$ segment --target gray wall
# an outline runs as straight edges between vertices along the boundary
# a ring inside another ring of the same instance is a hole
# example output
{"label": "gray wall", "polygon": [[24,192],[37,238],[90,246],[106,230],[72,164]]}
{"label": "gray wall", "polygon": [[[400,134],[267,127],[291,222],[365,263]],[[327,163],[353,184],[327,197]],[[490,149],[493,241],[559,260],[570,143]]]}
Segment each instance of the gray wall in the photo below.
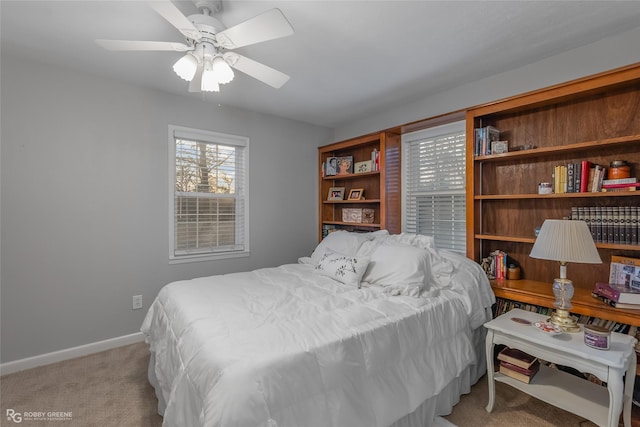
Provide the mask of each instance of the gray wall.
{"label": "gray wall", "polygon": [[335,132],[335,139],[340,140],[444,114],[549,86],[634,63],[640,62],[640,27],[619,35],[606,38],[594,43],[539,61],[518,69],[508,71],[424,97],[415,102],[405,103],[394,108],[384,110],[356,122],[338,127]]}
{"label": "gray wall", "polygon": [[[213,105],[33,62],[3,54],[1,65],[1,278],[1,361],[6,362],[138,332],[144,315],[160,288],[169,281],[296,262],[298,256],[310,254],[317,241],[316,175],[317,147],[331,142],[332,130],[270,116]],[[250,258],[168,265],[168,123],[250,137],[250,184],[251,254]],[[131,310],[131,299],[134,294],[143,294],[143,310]]]}

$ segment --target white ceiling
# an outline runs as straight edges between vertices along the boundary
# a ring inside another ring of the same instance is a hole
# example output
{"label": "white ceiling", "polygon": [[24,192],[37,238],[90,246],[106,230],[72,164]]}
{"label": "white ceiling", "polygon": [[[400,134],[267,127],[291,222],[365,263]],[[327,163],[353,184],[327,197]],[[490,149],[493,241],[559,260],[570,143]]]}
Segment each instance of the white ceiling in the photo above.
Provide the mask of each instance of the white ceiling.
{"label": "white ceiling", "polygon": [[[45,62],[62,65],[180,95],[197,97],[213,103],[238,107],[331,127],[349,123],[373,113],[471,81],[519,67],[542,59],[640,26],[640,1],[322,1],[223,1],[223,12],[218,17],[228,28],[273,7],[280,8],[295,29],[295,35],[238,49],[240,53],[290,75],[291,79],[280,89],[274,89],[239,72],[233,82],[222,86],[220,93],[188,94],[187,83],[173,74],[172,65],[182,54],[177,52],[111,52],[96,46],[94,39],[156,40],[184,42],[183,36],[143,1],[59,1],[1,0],[1,52],[13,52]],[[190,1],[175,1],[185,15],[198,12]]]}

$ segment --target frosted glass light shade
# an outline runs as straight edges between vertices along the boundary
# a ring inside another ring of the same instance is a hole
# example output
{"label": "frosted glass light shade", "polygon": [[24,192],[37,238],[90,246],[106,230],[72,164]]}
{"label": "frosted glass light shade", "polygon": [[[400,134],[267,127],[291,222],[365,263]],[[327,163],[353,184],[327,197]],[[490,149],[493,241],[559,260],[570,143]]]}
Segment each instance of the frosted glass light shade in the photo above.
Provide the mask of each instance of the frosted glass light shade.
{"label": "frosted glass light shade", "polygon": [[212,62],[212,68],[215,75],[219,84],[224,84],[228,83],[232,81],[234,77],[234,72],[224,59],[220,56],[216,56]]}
{"label": "frosted glass light shade", "polygon": [[530,255],[533,258],[559,261],[563,263],[590,263],[595,264],[602,263],[590,231],[587,225],[584,221],[574,220],[553,220],[549,219],[544,222],[536,239]]}
{"label": "frosted glass light shade", "polygon": [[180,58],[173,66],[173,71],[181,78],[187,81],[191,81],[195,75],[197,69],[198,63],[197,59],[191,54],[189,53]]}
{"label": "frosted glass light shade", "polygon": [[212,63],[209,61],[207,61],[204,66],[204,70],[202,75],[201,88],[202,91],[212,92],[219,92],[219,86],[217,78],[212,68]]}

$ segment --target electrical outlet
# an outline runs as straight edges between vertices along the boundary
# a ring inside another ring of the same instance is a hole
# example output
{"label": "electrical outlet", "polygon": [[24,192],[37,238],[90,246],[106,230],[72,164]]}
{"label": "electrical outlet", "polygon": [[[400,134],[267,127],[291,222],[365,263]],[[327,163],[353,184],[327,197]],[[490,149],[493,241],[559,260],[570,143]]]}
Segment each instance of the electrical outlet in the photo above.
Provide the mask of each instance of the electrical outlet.
{"label": "electrical outlet", "polygon": [[132,309],[134,310],[143,308],[142,307],[142,295],[134,295],[132,299]]}

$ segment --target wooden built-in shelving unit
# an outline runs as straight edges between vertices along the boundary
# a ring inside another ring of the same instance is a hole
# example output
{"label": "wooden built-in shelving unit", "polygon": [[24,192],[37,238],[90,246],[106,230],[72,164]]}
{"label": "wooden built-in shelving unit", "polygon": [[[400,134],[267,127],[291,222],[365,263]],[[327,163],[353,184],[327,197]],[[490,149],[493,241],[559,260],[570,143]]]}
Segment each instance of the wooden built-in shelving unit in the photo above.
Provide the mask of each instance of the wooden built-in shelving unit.
{"label": "wooden built-in shelving unit", "polygon": [[[524,280],[513,281],[499,280],[492,281],[492,287],[497,297],[553,308],[552,282],[559,272],[558,263],[528,257],[535,239],[534,229],[542,225],[545,219],[559,219],[570,215],[571,207],[604,206],[640,206],[640,192],[606,192],[537,194],[538,182],[550,181],[554,165],[579,162],[585,160],[608,167],[612,160],[628,160],[635,177],[640,175],[640,63],[623,68],[517,96],[470,109],[466,114],[467,154],[467,256],[479,262],[497,249],[506,252],[511,259],[520,265]],[[596,243],[603,264],[568,264],[567,275],[576,288],[572,312],[639,326],[640,310],[624,310],[611,307],[593,298],[590,293],[596,281],[607,281],[611,255],[640,257],[640,245]],[[474,129],[489,125],[500,129],[500,140],[509,140],[509,146],[531,145],[537,148],[492,155],[474,156]]]}
{"label": "wooden built-in shelving unit", "polygon": [[[339,229],[370,231],[385,229],[392,233],[399,233],[401,229],[401,176],[400,135],[393,132],[380,132],[319,147],[319,157],[318,170],[320,175],[319,184],[319,221],[318,240],[323,239],[323,226],[334,226]],[[354,173],[344,175],[322,176],[322,166],[329,157],[352,156],[354,163],[371,159],[371,154],[374,149],[380,152],[380,169],[372,172]],[[363,208],[375,210],[373,223],[348,223],[342,221],[342,212],[343,208]],[[343,200],[328,200],[329,189],[333,187],[345,187],[345,196]],[[364,200],[347,200],[350,189],[364,189]]]}

